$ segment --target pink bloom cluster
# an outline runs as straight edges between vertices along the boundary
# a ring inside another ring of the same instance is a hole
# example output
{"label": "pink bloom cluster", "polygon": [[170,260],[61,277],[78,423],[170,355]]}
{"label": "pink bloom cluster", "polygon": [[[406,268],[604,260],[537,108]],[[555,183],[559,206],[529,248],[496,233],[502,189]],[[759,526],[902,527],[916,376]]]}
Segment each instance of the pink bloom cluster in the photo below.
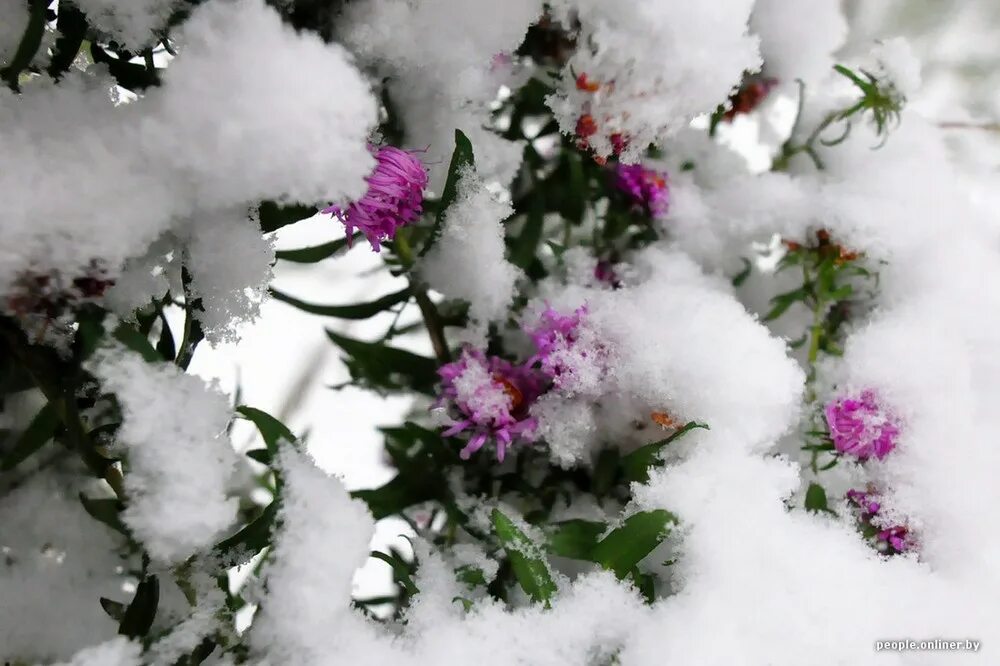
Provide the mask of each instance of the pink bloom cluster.
{"label": "pink bloom cluster", "polygon": [[[908,528],[904,525],[893,525],[876,529],[875,538],[881,550],[891,553],[901,553],[911,549],[913,545]],[[847,500],[860,511],[860,518],[861,522],[873,528],[881,509],[881,503],[878,498],[878,494],[873,488],[864,491],[852,489],[846,493]]]}
{"label": "pink bloom cluster", "polygon": [[572,372],[565,364],[566,359],[587,356],[587,351],[574,349],[587,306],[582,306],[568,316],[546,307],[537,326],[527,331],[535,347],[535,352],[525,363],[515,364],[496,356],[487,356],[482,350],[466,348],[459,359],[440,367],[441,390],[434,407],[445,408],[452,422],[442,434],[447,437],[469,434],[470,439],[459,455],[465,460],[491,440],[496,443],[498,461],[503,461],[510,446],[517,442],[531,443],[537,440],[537,421],[531,414],[531,408],[541,396],[554,387],[560,388]]}
{"label": "pink bloom cluster", "polygon": [[866,389],[856,396],[847,396],[838,398],[825,405],[825,415],[830,435],[837,452],[856,456],[860,461],[873,457],[881,460],[895,448],[900,429],[899,419],[881,404],[876,393],[870,389]]}
{"label": "pink bloom cluster", "polygon": [[377,148],[370,145],[369,150],[373,151],[377,163],[373,173],[366,178],[369,188],[362,198],[350,204],[346,209],[334,205],[320,211],[336,217],[344,224],[349,243],[356,229],[364,234],[375,252],[380,252],[381,242],[393,238],[399,228],[417,220],[422,213],[423,193],[428,181],[428,177],[421,161],[411,153],[391,146]]}
{"label": "pink bloom cluster", "polygon": [[481,350],[465,349],[458,360],[444,365],[438,371],[441,381],[441,391],[436,406],[447,405],[454,422],[443,434],[447,438],[467,431],[472,436],[460,453],[461,459],[468,459],[489,440],[496,441],[498,461],[505,459],[507,449],[518,439],[529,443],[535,441],[537,422],[530,414],[530,407],[544,391],[545,378],[525,365],[515,365],[496,356],[487,357]]}
{"label": "pink bloom cluster", "polygon": [[669,206],[669,191],[666,174],[646,168],[638,164],[627,165],[618,163],[614,173],[614,186],[629,199],[634,207],[644,211],[652,217],[659,217],[665,214]]}

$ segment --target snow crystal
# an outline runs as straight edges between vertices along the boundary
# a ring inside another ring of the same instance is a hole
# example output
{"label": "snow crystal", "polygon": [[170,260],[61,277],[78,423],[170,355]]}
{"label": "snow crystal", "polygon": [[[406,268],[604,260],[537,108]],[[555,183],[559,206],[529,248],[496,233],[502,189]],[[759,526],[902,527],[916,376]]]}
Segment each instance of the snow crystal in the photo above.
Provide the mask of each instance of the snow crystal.
{"label": "snow crystal", "polygon": [[[760,49],[767,75],[789,83],[798,78],[809,85],[818,82],[829,75],[834,63],[833,54],[845,41],[847,34],[847,23],[841,11],[839,0],[756,0],[750,24],[751,31],[760,38]],[[803,21],[801,16],[808,16],[809,20]]]}
{"label": "snow crystal", "polygon": [[487,324],[504,318],[513,300],[516,283],[521,274],[520,270],[507,261],[503,221],[514,212],[509,203],[500,201],[474,172],[470,170],[462,174],[458,184],[457,197],[446,213],[441,235],[434,247],[420,263],[419,272],[428,285],[448,297],[470,302],[470,316],[479,326],[483,333]]}
{"label": "snow crystal", "polygon": [[379,659],[375,650],[377,625],[352,610],[350,596],[353,573],[366,561],[375,523],[363,502],[350,497],[341,483],[320,470],[304,455],[285,447],[280,456],[280,465],[284,478],[281,512],[281,526],[266,571],[269,593],[253,624],[251,642],[260,652],[266,652],[274,663],[323,664],[342,659],[346,662],[392,661]]}
{"label": "snow crystal", "polygon": [[72,660],[53,666],[140,666],[142,662],[142,647],[140,643],[134,642],[125,637],[121,636],[98,645],[83,649],[73,656]]}
{"label": "snow crystal", "polygon": [[508,184],[520,164],[522,145],[504,140],[483,128],[489,117],[489,107],[504,80],[493,65],[496,54],[513,51],[520,43],[529,25],[541,15],[543,3],[538,0],[511,0],[501,3],[485,0],[371,0],[349,5],[342,30],[345,43],[364,60],[375,65],[379,71],[390,78],[388,85],[394,111],[402,117],[407,147],[427,149],[425,162],[430,168],[430,189],[441,192],[453,145],[454,130],[462,129],[475,147],[477,167],[486,180]]}
{"label": "snow crystal", "polygon": [[[0,189],[5,201],[5,241],[0,248],[0,291],[5,291],[20,273],[30,268],[44,273],[57,268],[72,276],[100,256],[116,274],[124,260],[144,254],[151,243],[177,224],[266,199],[312,202],[341,201],[362,195],[373,161],[366,147],[367,135],[376,121],[376,105],[367,85],[342,48],[326,44],[310,33],[297,33],[261,0],[211,2],[197,8],[176,36],[181,53],[162,74],[163,84],[132,103],[115,107],[110,99],[111,81],[92,72],[67,74],[57,87],[43,81],[25,86],[21,96],[0,89],[0,112],[6,129],[0,140]],[[236,271],[222,254],[217,261]],[[132,293],[126,301],[144,300]]]}
{"label": "snow crystal", "polygon": [[186,265],[191,272],[196,297],[201,298],[202,310],[195,313],[204,327],[207,340],[212,344],[234,339],[238,325],[257,319],[260,306],[272,277],[271,266],[275,260],[272,241],[263,238],[255,221],[242,208],[204,216],[192,221],[186,251]]}
{"label": "snow crystal", "polygon": [[120,45],[131,50],[136,51],[154,42],[154,31],[164,28],[175,6],[180,3],[176,0],[69,0],[84,12],[90,24],[113,39]]}
{"label": "snow crystal", "polygon": [[[760,69],[757,39],[746,32],[753,1],[745,0],[693,4],[684,0],[648,0],[626,3],[608,3],[603,0],[561,1],[553,5],[566,11],[575,8],[582,27],[576,43],[587,47],[577,49],[564,68],[561,87],[548,101],[564,133],[576,136],[602,158],[618,153],[624,162],[636,162],[650,143],[658,144],[687,125],[696,115],[712,112],[740,81],[744,71]],[[577,77],[586,75],[586,86]]]}
{"label": "snow crystal", "polygon": [[108,347],[100,350],[91,367],[107,389],[117,394],[123,410],[124,422],[117,439],[127,453],[128,463],[125,486],[130,501],[122,518],[153,557],[166,562],[177,562],[214,543],[221,532],[233,524],[237,509],[237,500],[227,497],[227,485],[237,460],[224,431],[232,415],[226,396],[197,377],[185,374],[172,364],[149,365],[138,355],[118,347]]}
{"label": "snow crystal", "polygon": [[117,624],[103,613],[97,604],[100,596],[117,597],[123,579],[115,570],[128,562],[116,552],[126,544],[122,537],[87,514],[76,494],[83,489],[87,495],[92,491],[80,487],[79,476],[83,472],[74,465],[67,470],[77,477],[49,470],[37,471],[21,486],[5,495],[0,506],[0,617],[0,660],[15,663],[66,659],[82,647],[115,637]]}

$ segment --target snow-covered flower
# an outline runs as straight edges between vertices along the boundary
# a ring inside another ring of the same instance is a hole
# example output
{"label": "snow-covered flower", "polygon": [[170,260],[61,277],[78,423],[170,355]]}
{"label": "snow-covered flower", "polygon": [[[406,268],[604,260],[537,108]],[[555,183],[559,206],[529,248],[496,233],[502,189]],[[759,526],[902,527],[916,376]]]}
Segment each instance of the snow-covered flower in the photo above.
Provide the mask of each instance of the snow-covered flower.
{"label": "snow-covered flower", "polygon": [[882,548],[891,552],[897,553],[901,553],[910,549],[912,545],[907,527],[900,525],[896,525],[880,530],[877,536],[877,540],[882,544]]}
{"label": "snow-covered flower", "polygon": [[837,451],[855,456],[861,461],[873,456],[878,459],[882,459],[895,448],[900,429],[899,419],[881,403],[875,391],[867,389],[856,396],[843,396],[835,399],[828,403],[825,409],[825,417],[828,425],[830,436]]}
{"label": "snow-covered flower", "polygon": [[544,309],[533,324],[525,327],[525,331],[530,337],[536,351],[527,362],[527,366],[536,367],[559,389],[574,392],[585,389],[592,393],[605,374],[608,350],[587,321],[588,310],[586,305],[582,305],[570,314],[563,314],[549,306]]}
{"label": "snow-covered flower", "polygon": [[377,148],[370,146],[377,163],[375,169],[366,179],[368,190],[362,198],[349,204],[347,209],[334,205],[320,211],[335,216],[344,224],[347,237],[351,239],[356,229],[360,229],[376,252],[381,251],[380,243],[394,237],[399,228],[415,221],[422,213],[423,193],[428,181],[428,175],[421,161],[411,153],[391,146]]}
{"label": "snow-covered flower", "polygon": [[878,513],[881,507],[880,501],[878,501],[876,493],[871,490],[864,491],[855,489],[849,489],[846,494],[847,500],[856,507],[861,510],[863,519],[869,519]]}
{"label": "snow-covered flower", "polygon": [[640,209],[647,213],[652,217],[659,217],[666,213],[669,205],[669,191],[666,174],[646,168],[638,164],[620,164],[616,166],[613,179],[615,187],[626,196],[635,208]]}
{"label": "snow-covered flower", "polygon": [[530,414],[531,407],[544,390],[545,378],[526,365],[516,365],[495,356],[488,357],[479,349],[464,349],[460,359],[440,367],[438,373],[441,378],[441,393],[436,405],[447,409],[453,423],[442,434],[448,438],[467,432],[472,436],[460,453],[461,459],[467,459],[491,440],[496,442],[498,461],[503,462],[508,448],[518,440],[530,443],[536,440],[537,421]]}

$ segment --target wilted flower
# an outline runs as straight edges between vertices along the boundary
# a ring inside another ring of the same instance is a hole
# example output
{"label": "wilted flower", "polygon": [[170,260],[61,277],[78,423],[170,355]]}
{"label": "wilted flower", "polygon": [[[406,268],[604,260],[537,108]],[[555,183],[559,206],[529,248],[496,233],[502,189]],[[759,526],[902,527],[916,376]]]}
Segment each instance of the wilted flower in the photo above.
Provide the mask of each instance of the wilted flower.
{"label": "wilted flower", "polygon": [[375,153],[377,164],[372,174],[367,177],[368,189],[362,198],[350,204],[346,209],[333,205],[321,211],[336,216],[344,225],[349,242],[357,228],[364,234],[375,252],[379,252],[381,241],[393,238],[399,228],[415,221],[422,214],[423,191],[428,181],[428,176],[420,160],[411,153],[391,146],[377,148],[370,146],[370,150]]}
{"label": "wilted flower", "polygon": [[895,448],[897,437],[900,431],[898,419],[879,402],[877,395],[872,389],[866,389],[857,396],[839,397],[826,405],[825,414],[830,436],[837,451],[855,456],[862,460],[872,457],[882,459]]}
{"label": "wilted flower", "polygon": [[669,205],[669,191],[666,174],[649,169],[637,164],[618,164],[615,169],[614,178],[614,186],[630,200],[634,207],[642,209],[652,217],[658,217],[666,213]]}
{"label": "wilted flower", "polygon": [[744,83],[729,99],[730,107],[723,115],[724,121],[731,122],[737,115],[751,113],[759,106],[777,84],[779,80],[772,78],[754,78]]}
{"label": "wilted flower", "polygon": [[498,460],[503,462],[508,447],[519,439],[529,443],[536,439],[537,421],[529,414],[531,406],[542,392],[545,379],[527,366],[518,366],[495,356],[486,357],[481,350],[466,349],[459,360],[444,365],[438,369],[442,390],[436,406],[446,406],[453,422],[443,435],[449,437],[468,432],[472,436],[460,453],[461,459],[467,459],[490,439],[496,442]]}

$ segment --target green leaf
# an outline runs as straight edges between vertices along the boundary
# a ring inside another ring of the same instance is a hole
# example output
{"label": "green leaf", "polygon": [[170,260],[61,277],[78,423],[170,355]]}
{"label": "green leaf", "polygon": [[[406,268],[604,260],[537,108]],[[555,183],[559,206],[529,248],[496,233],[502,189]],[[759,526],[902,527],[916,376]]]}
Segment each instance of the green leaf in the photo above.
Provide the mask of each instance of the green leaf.
{"label": "green leaf", "polygon": [[604,568],[613,572],[620,579],[628,575],[639,562],[652,552],[669,533],[668,523],[676,523],[676,517],[666,510],[654,510],[634,514],[625,520],[622,526],[612,531],[594,547],[592,555],[594,560]]}
{"label": "green leaf", "polygon": [[540,555],[541,551],[511,520],[498,509],[494,509],[491,515],[494,533],[507,554],[513,571],[521,587],[533,601],[543,603],[547,608],[552,595],[558,590],[552,579],[547,563]]}
{"label": "green leaf", "polygon": [[411,295],[409,287],[396,292],[392,293],[370,302],[347,305],[320,305],[304,302],[272,288],[270,290],[271,296],[296,308],[309,313],[324,316],[355,320],[367,319],[396,305],[408,301]]}
{"label": "green leaf", "polygon": [[125,610],[119,628],[119,634],[132,638],[145,636],[152,626],[157,610],[159,599],[159,590],[158,579],[154,574],[144,578],[138,585],[132,601]]}
{"label": "green leaf", "polygon": [[223,559],[228,559],[243,555],[252,554],[259,552],[269,545],[272,531],[278,513],[279,503],[277,496],[261,513],[258,517],[246,525],[235,534],[216,545],[215,550]]}
{"label": "green leaf", "polygon": [[349,357],[345,361],[353,379],[360,384],[369,388],[389,390],[415,390],[432,396],[437,382],[437,362],[433,359],[379,343],[364,342],[343,336],[328,329],[327,334],[331,341],[338,345]]}
{"label": "green leaf", "polygon": [[536,190],[533,196],[526,220],[519,236],[512,244],[509,255],[511,263],[523,269],[527,269],[534,259],[543,234],[545,208],[541,190]]}
{"label": "green leaf", "polygon": [[650,467],[660,464],[659,453],[663,448],[680,438],[692,430],[697,428],[709,430],[709,425],[692,421],[687,423],[668,437],[646,445],[622,457],[621,464],[623,475],[627,481],[633,481],[641,483],[648,481],[648,472]]}
{"label": "green leaf", "polygon": [[19,90],[18,79],[22,71],[30,65],[41,44],[45,31],[47,9],[52,0],[32,0],[28,23],[14,55],[10,58],[8,66],[0,71],[0,77],[14,90]]}
{"label": "green leaf", "polygon": [[609,447],[601,450],[595,465],[592,477],[592,490],[595,495],[599,497],[609,494],[614,486],[617,479],[620,460],[620,453],[617,448],[613,448]]}
{"label": "green leaf", "polygon": [[744,257],[740,257],[744,265],[743,269],[736,275],[732,278],[731,282],[734,287],[738,287],[742,285],[750,275],[752,271],[752,263]]}
{"label": "green leaf", "polygon": [[130,326],[126,324],[121,324],[113,331],[113,337],[129,349],[141,355],[147,363],[156,363],[163,360],[161,354],[154,348],[145,335]]}
{"label": "green leaf", "polygon": [[265,234],[294,223],[312,217],[318,212],[316,207],[296,204],[290,205],[283,205],[270,201],[265,201],[260,204],[258,211],[261,230]]}
{"label": "green leaf", "polygon": [[[285,261],[297,263],[315,263],[335,255],[350,246],[347,237],[319,245],[289,250],[280,250],[275,253],[276,258]],[[361,233],[355,233],[351,238],[352,242],[363,236]]]}
{"label": "green leaf", "polygon": [[57,431],[61,421],[58,412],[51,401],[42,407],[16,441],[13,446],[0,461],[0,471],[8,471],[33,454],[47,442],[52,439]]}
{"label": "green leaf", "polygon": [[267,451],[273,456],[277,454],[279,442],[283,439],[289,443],[294,444],[297,440],[296,436],[280,421],[262,410],[242,405],[235,408],[237,413],[254,423],[263,438]]}
{"label": "green leaf", "polygon": [[824,488],[817,483],[811,482],[808,487],[805,497],[805,509],[812,511],[817,511],[832,512],[828,505],[828,499]]}
{"label": "green leaf", "polygon": [[764,321],[770,321],[778,318],[793,304],[804,300],[808,296],[808,292],[803,286],[795,290],[775,296],[771,300],[773,307],[763,318]]}
{"label": "green leaf", "polygon": [[394,581],[401,586],[406,593],[410,595],[416,595],[419,591],[412,578],[411,565],[400,557],[373,550],[370,554],[371,557],[381,560],[388,564],[392,568]]}
{"label": "green leaf", "polygon": [[420,478],[415,478],[410,474],[401,473],[385,484],[377,488],[352,491],[351,496],[365,502],[376,521],[392,515],[399,515],[407,508],[413,505],[440,498],[446,487],[444,480],[434,473]]}
{"label": "green leaf", "polygon": [[103,523],[112,529],[123,535],[128,536],[128,531],[121,519],[120,514],[124,507],[120,501],[116,499],[93,499],[86,497],[82,492],[78,494],[84,508],[91,517]]}
{"label": "green leaf", "polygon": [[437,214],[428,239],[419,254],[422,258],[430,250],[437,241],[441,233],[444,217],[448,208],[456,200],[458,182],[464,169],[474,166],[474,154],[472,144],[462,130],[455,129],[455,146],[449,167],[443,192],[437,206]]}
{"label": "green leaf", "polygon": [[86,18],[80,10],[71,4],[67,3],[60,6],[57,21],[57,27],[60,35],[56,40],[48,70],[48,75],[54,79],[59,79],[71,66],[78,53],[86,34],[87,26]]}
{"label": "green leaf", "polygon": [[123,620],[126,609],[125,604],[104,597],[100,597],[99,602],[103,609],[109,617],[119,623]]}
{"label": "green leaf", "polygon": [[580,519],[574,519],[556,523],[552,526],[554,530],[549,536],[547,546],[548,551],[552,554],[567,558],[592,561],[593,557],[593,550],[599,541],[599,537],[605,532],[607,527],[605,523]]}
{"label": "green leaf", "polygon": [[265,448],[266,449],[256,449],[245,452],[246,456],[262,464],[270,466],[273,460],[273,454]]}
{"label": "green leaf", "polygon": [[156,346],[156,349],[164,361],[173,361],[176,356],[176,349],[174,339],[168,322],[162,310],[159,315],[162,323],[162,328],[159,339]]}
{"label": "green leaf", "polygon": [[456,578],[461,582],[471,589],[478,587],[485,587],[489,584],[486,579],[485,574],[481,568],[470,565],[464,565],[459,567],[455,570]]}

